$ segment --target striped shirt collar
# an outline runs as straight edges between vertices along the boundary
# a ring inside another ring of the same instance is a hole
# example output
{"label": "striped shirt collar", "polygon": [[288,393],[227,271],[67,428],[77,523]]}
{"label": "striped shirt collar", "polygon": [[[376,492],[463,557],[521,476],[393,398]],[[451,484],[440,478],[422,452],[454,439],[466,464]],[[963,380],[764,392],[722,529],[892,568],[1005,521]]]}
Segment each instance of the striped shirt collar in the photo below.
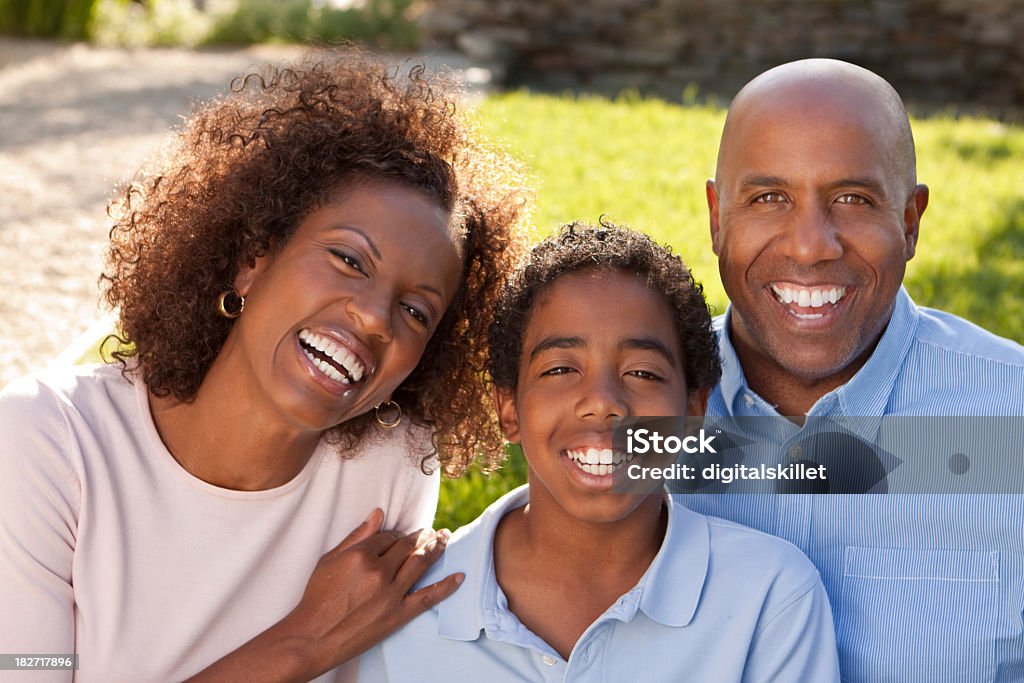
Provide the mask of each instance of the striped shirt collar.
{"label": "striped shirt collar", "polygon": [[[906,357],[912,345],[921,314],[902,285],[897,294],[892,316],[877,346],[866,363],[849,382],[822,396],[806,414],[814,416],[842,415],[847,416],[870,416],[883,415]],[[719,334],[719,342],[722,361],[722,375],[719,390],[732,415],[778,414],[759,396],[755,404],[746,400],[755,394],[748,386],[730,337],[729,331],[732,309],[731,303],[725,314],[715,319],[715,327]],[[751,410],[750,404],[757,406],[761,410]]]}

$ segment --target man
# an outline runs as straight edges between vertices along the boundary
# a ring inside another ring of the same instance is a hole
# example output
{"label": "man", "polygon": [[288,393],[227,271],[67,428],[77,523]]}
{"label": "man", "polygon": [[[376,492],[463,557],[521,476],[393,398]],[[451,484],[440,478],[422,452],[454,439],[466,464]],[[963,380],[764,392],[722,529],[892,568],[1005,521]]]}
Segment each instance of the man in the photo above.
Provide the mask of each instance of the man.
{"label": "man", "polygon": [[[914,144],[904,106],[891,86],[872,72],[841,61],[814,59],[782,65],[760,75],[743,88],[732,103],[723,132],[715,178],[706,185],[712,241],[731,306],[718,322],[724,376],[707,404],[709,416],[776,418],[786,426],[775,445],[792,460],[805,459],[806,423],[823,417],[849,424],[868,416],[1024,416],[1024,349],[952,315],[916,306],[901,285],[907,262],[917,249],[920,220],[928,205],[928,188],[916,181]],[[1024,495],[946,495],[934,490],[926,495],[711,495],[687,497],[692,508],[757,527],[795,543],[816,563],[833,604],[843,681],[1024,681]],[[943,467],[959,454],[937,450],[925,454]],[[999,457],[1020,458],[1021,452],[1006,452]]]}

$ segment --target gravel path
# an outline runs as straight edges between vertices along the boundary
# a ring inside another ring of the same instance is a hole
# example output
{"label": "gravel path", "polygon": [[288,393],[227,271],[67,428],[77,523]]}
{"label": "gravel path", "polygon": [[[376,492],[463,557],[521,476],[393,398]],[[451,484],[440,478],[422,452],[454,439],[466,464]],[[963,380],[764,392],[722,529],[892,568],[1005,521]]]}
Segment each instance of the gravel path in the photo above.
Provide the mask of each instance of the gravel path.
{"label": "gravel path", "polygon": [[[116,186],[131,178],[146,158],[156,152],[169,131],[194,104],[225,89],[233,77],[260,63],[295,58],[302,50],[293,46],[264,46],[228,51],[195,51],[172,49],[125,50],[0,38],[0,384],[76,353],[63,353],[106,315],[99,307],[97,282],[106,241],[105,206]],[[464,75],[468,66],[453,57],[430,57],[432,63],[448,63]]]}

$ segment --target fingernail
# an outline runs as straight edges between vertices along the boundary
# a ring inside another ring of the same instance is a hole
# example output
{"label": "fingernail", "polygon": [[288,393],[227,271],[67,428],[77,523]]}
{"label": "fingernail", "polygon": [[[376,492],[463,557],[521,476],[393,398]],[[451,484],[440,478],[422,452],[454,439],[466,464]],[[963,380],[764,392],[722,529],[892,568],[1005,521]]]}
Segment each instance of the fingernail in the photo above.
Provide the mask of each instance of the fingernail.
{"label": "fingernail", "polygon": [[457,585],[461,585],[464,581],[465,575],[461,573],[457,573],[455,576],[455,581]]}

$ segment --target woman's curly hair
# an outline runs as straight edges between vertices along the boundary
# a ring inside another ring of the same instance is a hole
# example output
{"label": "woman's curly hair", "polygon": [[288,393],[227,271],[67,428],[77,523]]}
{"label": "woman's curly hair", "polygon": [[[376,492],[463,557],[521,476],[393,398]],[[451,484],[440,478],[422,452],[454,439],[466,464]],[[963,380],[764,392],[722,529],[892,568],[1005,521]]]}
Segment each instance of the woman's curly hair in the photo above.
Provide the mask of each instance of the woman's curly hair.
{"label": "woman's curly hair", "polygon": [[687,387],[691,391],[711,388],[719,381],[721,370],[717,341],[701,284],[695,280],[685,263],[667,247],[660,245],[643,233],[613,224],[602,219],[598,227],[576,222],[563,226],[559,232],[534,247],[502,293],[489,333],[489,351],[488,370],[494,386],[516,389],[524,336],[531,312],[538,296],[563,275],[586,270],[618,270],[643,277],[649,288],[664,295],[673,313]]}
{"label": "woman's curly hair", "polygon": [[[175,147],[148,176],[129,185],[107,210],[112,219],[107,269],[101,278],[107,303],[119,311],[120,336],[111,337],[117,347],[112,353],[127,373],[139,373],[156,396],[192,401],[233,324],[217,312],[217,295],[231,288],[240,269],[286,241],[305,216],[349,185],[369,180],[396,182],[424,193],[450,213],[455,230],[462,229],[465,248],[463,284],[425,349],[421,362],[392,395],[413,423],[430,428],[443,470],[458,475],[477,455],[490,460],[501,456],[501,436],[489,412],[483,379],[486,361],[486,334],[500,285],[527,242],[526,212],[529,196],[517,164],[486,146],[455,110],[454,89],[445,77],[427,74],[421,65],[402,73],[355,49],[311,54],[291,67],[267,67],[233,81],[231,93],[199,109],[180,132]],[[347,450],[364,437],[376,422],[370,413],[335,426],[327,436]]]}

